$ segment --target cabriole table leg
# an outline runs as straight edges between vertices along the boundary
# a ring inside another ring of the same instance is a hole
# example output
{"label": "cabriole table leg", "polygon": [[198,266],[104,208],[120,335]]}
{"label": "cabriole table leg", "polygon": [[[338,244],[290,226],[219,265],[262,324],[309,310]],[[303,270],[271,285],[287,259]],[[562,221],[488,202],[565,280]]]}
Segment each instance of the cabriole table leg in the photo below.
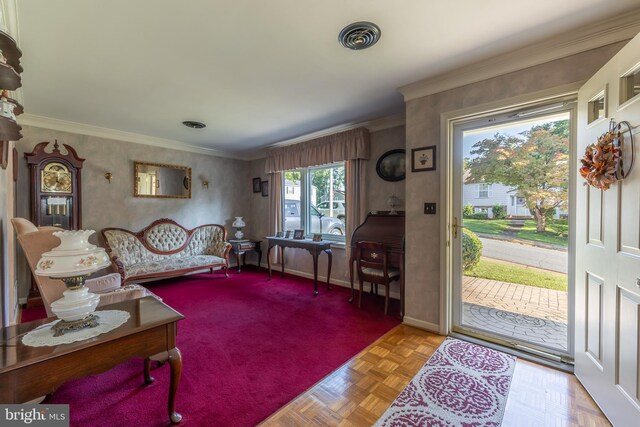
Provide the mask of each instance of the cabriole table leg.
{"label": "cabriole table leg", "polygon": [[172,424],[176,424],[180,423],[182,419],[182,415],[181,415],[175,411],[175,398],[181,375],[182,365],[181,353],[177,347],[168,351],[169,357],[170,371],[170,382],[168,406],[169,417]]}

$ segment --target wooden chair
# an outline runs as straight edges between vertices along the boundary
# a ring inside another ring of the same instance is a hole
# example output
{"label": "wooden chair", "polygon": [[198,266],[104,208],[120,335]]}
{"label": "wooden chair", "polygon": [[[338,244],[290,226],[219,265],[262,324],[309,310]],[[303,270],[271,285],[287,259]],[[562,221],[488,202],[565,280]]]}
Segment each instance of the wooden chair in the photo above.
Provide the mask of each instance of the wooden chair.
{"label": "wooden chair", "polygon": [[361,307],[363,288],[363,281],[371,282],[372,289],[375,284],[377,293],[377,284],[385,286],[385,316],[388,312],[389,296],[389,288],[391,282],[400,278],[400,270],[398,269],[389,267],[387,261],[387,250],[383,243],[367,241],[356,242],[356,252],[355,257],[356,261],[356,265],[359,281],[359,295],[358,306]]}

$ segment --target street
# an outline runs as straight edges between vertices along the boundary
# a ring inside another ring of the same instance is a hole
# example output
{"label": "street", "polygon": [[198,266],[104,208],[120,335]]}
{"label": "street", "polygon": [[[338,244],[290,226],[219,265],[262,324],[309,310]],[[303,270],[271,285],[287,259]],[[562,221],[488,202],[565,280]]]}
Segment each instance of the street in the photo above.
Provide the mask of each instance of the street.
{"label": "street", "polygon": [[483,238],[479,238],[483,245],[482,255],[486,257],[549,270],[566,274],[568,270],[568,253],[565,251],[561,251],[534,246],[526,244],[512,243],[507,241]]}

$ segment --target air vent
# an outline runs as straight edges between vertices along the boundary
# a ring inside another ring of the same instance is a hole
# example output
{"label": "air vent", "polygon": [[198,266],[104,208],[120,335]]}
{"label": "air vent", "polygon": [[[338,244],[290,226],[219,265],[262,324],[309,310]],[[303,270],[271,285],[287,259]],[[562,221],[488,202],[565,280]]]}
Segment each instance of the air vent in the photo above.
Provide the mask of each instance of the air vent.
{"label": "air vent", "polygon": [[374,45],[379,39],[381,35],[381,31],[378,26],[370,22],[355,22],[347,26],[339,33],[339,42],[345,47],[354,50],[360,50],[368,48]]}
{"label": "air vent", "polygon": [[187,127],[195,129],[201,129],[206,127],[207,126],[203,123],[195,121],[183,121],[182,124]]}

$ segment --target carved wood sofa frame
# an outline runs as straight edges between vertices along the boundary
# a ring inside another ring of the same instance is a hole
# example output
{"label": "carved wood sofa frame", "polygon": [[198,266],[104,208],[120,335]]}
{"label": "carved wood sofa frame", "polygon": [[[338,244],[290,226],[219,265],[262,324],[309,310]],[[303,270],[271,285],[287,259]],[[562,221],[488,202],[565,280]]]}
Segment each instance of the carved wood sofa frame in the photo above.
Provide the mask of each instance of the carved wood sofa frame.
{"label": "carved wood sofa frame", "polygon": [[158,219],[140,231],[136,232],[120,228],[106,228],[101,231],[107,252],[122,278],[123,283],[182,275],[190,272],[207,269],[212,273],[215,268],[224,268],[226,277],[228,278],[230,244],[226,240],[226,227],[216,224],[205,224],[189,230],[171,219]]}

